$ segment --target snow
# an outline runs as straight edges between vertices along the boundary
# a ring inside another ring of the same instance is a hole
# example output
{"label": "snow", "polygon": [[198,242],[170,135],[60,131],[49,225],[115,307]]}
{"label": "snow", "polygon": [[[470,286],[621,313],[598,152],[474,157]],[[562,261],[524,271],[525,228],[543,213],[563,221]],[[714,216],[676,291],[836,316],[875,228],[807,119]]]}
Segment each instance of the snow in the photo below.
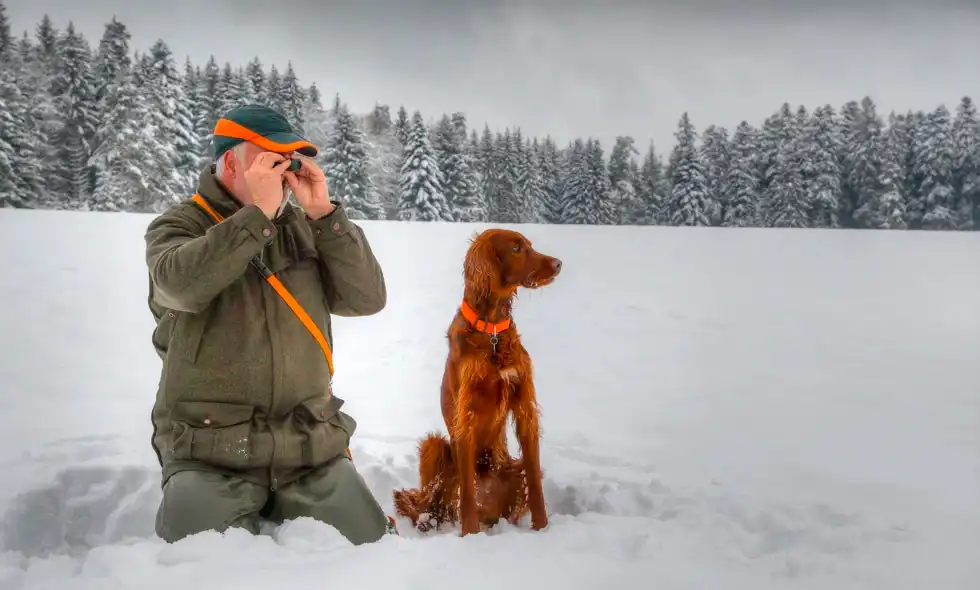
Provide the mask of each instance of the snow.
{"label": "snow", "polygon": [[[152,535],[160,477],[150,443],[150,416],[160,364],[151,347],[142,236],[150,215],[6,210],[0,213],[0,323],[5,341],[0,363],[4,407],[0,421],[0,589],[171,589],[185,584],[219,588],[332,587],[439,589],[543,588],[774,589],[975,589],[980,587],[980,375],[976,365],[980,341],[980,236],[970,233],[519,225],[539,248],[565,261],[559,281],[537,292],[523,292],[514,309],[522,336],[535,361],[543,424],[542,455],[551,525],[543,532],[503,525],[489,534],[460,538],[452,532],[421,537],[400,521],[402,536],[352,548],[329,526],[302,519],[260,535],[204,533],[169,546]],[[352,445],[356,465],[390,514],[392,488],[416,484],[415,443],[428,429],[443,430],[438,401],[447,325],[461,296],[461,265],[467,239],[479,225],[361,221],[386,271],[390,305],[377,317],[335,319],[337,390],[360,425]]]}

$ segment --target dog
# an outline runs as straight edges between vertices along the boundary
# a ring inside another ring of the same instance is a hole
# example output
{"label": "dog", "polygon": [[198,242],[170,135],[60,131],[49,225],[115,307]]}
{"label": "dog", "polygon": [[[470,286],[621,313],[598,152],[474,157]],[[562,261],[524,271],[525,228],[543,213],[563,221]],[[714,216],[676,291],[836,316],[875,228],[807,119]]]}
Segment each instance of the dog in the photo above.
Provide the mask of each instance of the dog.
{"label": "dog", "polygon": [[[535,289],[551,284],[562,270],[561,260],[536,251],[522,233],[503,229],[489,229],[473,237],[464,260],[464,297],[447,331],[449,349],[441,385],[441,410],[449,436],[429,432],[418,445],[420,488],[393,491],[396,514],[409,519],[420,532],[459,522],[463,536],[481,531],[481,525],[493,527],[502,517],[515,526],[530,511],[532,529],[541,530],[548,524],[542,486],[542,472],[539,449],[539,410],[533,379],[531,358],[522,343],[512,316],[512,302],[518,288]],[[506,427],[508,417],[512,415],[522,458],[512,458],[507,448]]]}

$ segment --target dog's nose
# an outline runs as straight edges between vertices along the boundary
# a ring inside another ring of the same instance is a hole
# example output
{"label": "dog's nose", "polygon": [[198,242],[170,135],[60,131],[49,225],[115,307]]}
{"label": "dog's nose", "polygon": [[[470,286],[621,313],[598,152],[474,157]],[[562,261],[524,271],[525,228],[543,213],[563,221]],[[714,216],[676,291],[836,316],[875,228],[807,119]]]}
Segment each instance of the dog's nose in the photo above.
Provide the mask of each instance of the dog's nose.
{"label": "dog's nose", "polygon": [[555,274],[558,274],[561,270],[562,264],[561,260],[552,257],[551,264]]}

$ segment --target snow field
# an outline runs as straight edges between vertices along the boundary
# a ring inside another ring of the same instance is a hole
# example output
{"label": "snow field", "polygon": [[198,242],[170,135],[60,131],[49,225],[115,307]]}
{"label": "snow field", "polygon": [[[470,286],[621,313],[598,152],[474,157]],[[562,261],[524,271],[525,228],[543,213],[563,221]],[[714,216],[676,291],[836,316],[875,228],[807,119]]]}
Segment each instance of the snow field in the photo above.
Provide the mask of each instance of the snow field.
{"label": "snow field", "polygon": [[[298,520],[260,536],[203,534],[169,546],[152,536],[160,479],[149,443],[149,415],[160,367],[150,345],[142,232],[150,216],[10,210],[0,213],[0,252],[5,270],[0,286],[3,351],[0,360],[5,405],[0,426],[0,589],[167,588],[183,583],[235,588],[348,583],[367,588],[484,588],[599,587],[718,588],[977,588],[980,544],[980,375],[974,367],[980,344],[980,238],[964,233],[519,226],[540,248],[565,262],[559,282],[537,292],[522,292],[514,313],[525,344],[534,358],[543,413],[543,459],[551,527],[540,533],[502,525],[488,534],[461,539],[450,533],[421,538],[400,521],[402,536],[354,549],[325,524]],[[376,317],[335,320],[337,391],[360,424],[352,448],[357,466],[390,513],[392,488],[416,484],[415,442],[429,429],[443,430],[437,402],[447,326],[461,293],[461,265],[467,239],[479,225],[363,223],[389,280],[389,307]]]}

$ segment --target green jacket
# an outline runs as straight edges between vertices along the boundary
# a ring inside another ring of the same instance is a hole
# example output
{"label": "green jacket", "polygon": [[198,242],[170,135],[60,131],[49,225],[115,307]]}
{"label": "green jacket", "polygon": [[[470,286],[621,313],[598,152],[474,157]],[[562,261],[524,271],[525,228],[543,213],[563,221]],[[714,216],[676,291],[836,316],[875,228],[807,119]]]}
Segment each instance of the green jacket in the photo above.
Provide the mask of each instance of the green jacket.
{"label": "green jacket", "polygon": [[212,169],[204,170],[197,190],[225,220],[218,225],[191,198],[172,206],[148,225],[145,236],[150,285],[149,306],[157,324],[151,340],[163,363],[156,400],[152,410],[152,444],[163,469],[163,481],[183,469],[203,469],[235,474],[275,490],[346,450],[357,423],[340,409],[344,401],[333,395],[328,364],[315,339],[249,261],[259,255],[314,320],[333,348],[330,315],[361,316],[379,313],[386,304],[387,294],[383,274],[362,229],[350,221],[340,204],[332,214],[311,222],[300,209],[287,205],[278,219],[270,222],[255,205],[243,206],[216,181]]}

